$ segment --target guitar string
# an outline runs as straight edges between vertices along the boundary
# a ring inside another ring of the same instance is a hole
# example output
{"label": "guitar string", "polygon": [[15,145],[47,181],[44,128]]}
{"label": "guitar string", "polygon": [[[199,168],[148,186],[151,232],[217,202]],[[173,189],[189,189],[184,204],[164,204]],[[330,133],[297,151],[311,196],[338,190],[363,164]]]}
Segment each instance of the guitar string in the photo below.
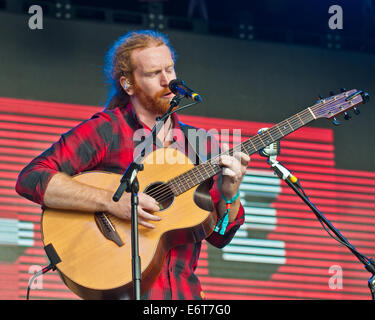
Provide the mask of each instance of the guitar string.
{"label": "guitar string", "polygon": [[[219,172],[220,168],[217,164],[205,163],[198,169],[203,169],[206,173],[200,174],[198,170],[191,170],[190,174],[192,172],[195,176],[195,172],[200,175],[201,179],[199,179],[195,182],[193,179],[193,185],[188,184],[185,182],[191,182],[192,180],[188,174],[186,179],[184,176],[180,176],[180,177],[177,181],[182,183],[183,187],[177,188],[180,190],[177,190],[179,194],[189,189],[195,185],[199,184],[200,181],[203,181],[214,175]],[[169,189],[168,185],[163,188],[159,188],[156,192],[148,194],[153,197],[158,201],[166,200],[174,194]],[[220,155],[226,154],[230,154],[232,150],[228,152],[223,153]],[[265,147],[262,144],[261,147]],[[237,150],[239,148],[236,146]],[[205,175],[208,174],[208,176]],[[246,145],[245,148],[246,150]],[[173,189],[173,184],[172,187]]]}
{"label": "guitar string", "polygon": [[[216,169],[211,167],[215,165],[211,163],[218,157],[218,156],[217,156],[202,164],[201,166],[195,167],[183,174],[152,190],[153,191],[147,194],[153,197],[158,201],[162,201],[166,199],[170,198],[171,194],[170,186],[168,186],[168,182],[178,179],[186,185],[186,182],[193,180],[188,177],[185,179],[184,175],[191,175],[191,173],[195,175],[195,171],[200,171],[195,168],[203,169],[209,177],[206,177],[198,172],[200,178],[203,179],[202,181],[216,174]],[[219,156],[225,154],[231,154],[237,149],[241,150],[242,148],[247,153],[247,148],[251,142],[256,149],[264,147],[264,143],[262,137],[267,134],[258,135],[258,141],[253,142],[249,139],[245,141],[241,144],[239,144],[234,147],[226,152],[221,153]],[[296,118],[301,118],[291,122],[292,121],[285,120],[276,125],[268,130],[273,141],[279,140],[272,137],[272,130],[275,131],[277,130],[281,132],[283,136],[285,136],[279,128],[280,124],[284,122],[288,124],[293,130],[291,132],[297,130],[293,127],[298,123],[304,123],[301,125],[305,125],[306,117],[303,113],[307,111],[305,110],[298,115],[294,116]],[[213,175],[206,169],[210,170],[214,169]],[[160,193],[166,190],[167,194]],[[270,144],[268,141],[266,144],[266,146]],[[164,198],[159,198],[159,196],[164,196]],[[191,188],[192,187],[188,187],[185,191]],[[256,136],[250,139],[256,139]],[[180,192],[182,190],[176,190]],[[198,178],[198,183],[200,181]],[[305,121],[302,120],[305,119]]]}
{"label": "guitar string", "polygon": [[[166,186],[168,190],[167,194],[162,192],[164,190],[159,190],[158,194],[153,195],[156,199],[158,202],[165,200],[170,199],[172,194],[170,190],[169,190],[169,186]],[[201,180],[199,180],[191,186],[181,190],[176,190],[180,193],[177,196],[182,193],[186,191],[196,185],[199,184],[199,181],[203,181],[206,179],[203,179],[201,174]],[[213,174],[209,174],[207,178],[213,176],[218,172],[213,168],[211,163],[208,163],[209,167],[207,168],[210,170],[214,170]],[[206,170],[206,166],[206,162],[202,168],[207,172],[205,173],[210,173]],[[183,182],[187,182],[189,181],[182,177],[184,181],[180,181]],[[250,141],[245,141],[246,145]],[[230,152],[234,150],[230,150],[229,149],[229,154]],[[262,149],[263,145],[259,147]],[[234,149],[239,147],[237,145]],[[294,125],[295,123],[296,122],[291,123]],[[292,132],[296,130],[295,128]],[[187,183],[183,184],[186,185],[186,184]]]}
{"label": "guitar string", "polygon": [[[247,140],[242,143],[237,145],[232,149],[222,153],[218,156],[225,154],[230,154],[237,149],[242,150],[240,149],[245,149],[246,154],[248,150],[246,150],[251,142],[256,148],[260,148],[264,147],[264,143],[258,143],[263,141],[262,135],[258,135],[258,141],[253,142],[249,140],[252,139],[256,140],[256,136]],[[283,122],[288,122],[288,125],[293,129],[292,131],[296,130],[294,127],[297,122],[302,122],[304,126],[305,122],[301,120],[307,118],[301,111],[298,117],[303,118],[290,122],[292,121],[285,120],[272,128],[267,130],[273,140],[278,140],[272,137],[272,131],[280,131],[284,137],[285,136],[282,132],[279,127]],[[151,196],[156,197],[161,190],[162,189],[170,189],[165,184],[158,187],[152,190],[152,192],[148,193]],[[212,170],[211,167],[207,168],[208,162],[202,164],[201,168],[206,171],[209,175],[207,178],[209,178],[211,174],[206,170]],[[184,175],[190,171],[186,172],[186,173],[179,176],[181,181],[186,183],[189,178],[185,179]],[[212,162],[218,157],[213,157],[215,158],[210,159],[210,165],[212,166]],[[194,167],[191,171],[194,175]],[[266,146],[270,144],[269,142],[265,143]],[[170,180],[169,182],[177,178],[179,177]],[[303,112],[307,112],[304,109]],[[267,134],[263,134],[264,137]],[[201,173],[200,175],[201,179],[202,177]],[[170,191],[168,190],[168,194]]]}
{"label": "guitar string", "polygon": [[[309,109],[314,109],[315,112],[320,106],[321,111],[330,107],[332,103],[339,102],[336,100],[332,99],[327,101],[322,101],[310,107],[303,110],[291,117],[282,121],[264,132],[264,134],[258,134],[227,151],[222,153],[199,166],[193,168],[181,175],[172,179],[165,183],[155,188],[151,192],[146,194],[151,196],[159,202],[170,198],[173,193],[173,186],[170,186],[170,182],[174,180],[183,180],[181,181],[185,186],[188,181],[192,181],[192,179],[188,176],[192,174],[195,175],[194,171],[198,171],[197,173],[201,179],[207,179],[216,174],[215,168],[212,168],[212,161],[223,154],[229,154],[235,151],[235,149],[244,148],[247,154],[247,149],[250,143],[258,150],[265,147],[262,138],[267,134],[268,132],[273,141],[279,140],[271,135],[275,133],[271,131],[279,131],[283,135],[278,139],[280,139],[288,134],[293,132],[302,126],[306,125],[310,121],[318,117],[312,115]],[[281,131],[280,127],[283,126],[285,131],[285,125],[288,124],[292,129],[292,131],[285,134]],[[193,186],[189,187],[185,190],[177,190],[180,194],[193,187],[201,181],[205,181],[198,179],[197,183],[193,182]],[[205,170],[209,175],[208,177],[202,176],[197,168]],[[214,169],[214,173],[212,176],[206,169],[207,164],[210,170]],[[297,124],[299,125],[297,128],[293,128]],[[167,194],[162,192],[167,190]],[[267,142],[266,146],[271,143]],[[162,199],[158,197],[162,195]],[[303,125],[300,125],[301,121]],[[260,145],[259,142],[263,142]]]}
{"label": "guitar string", "polygon": [[[232,149],[226,152],[219,155],[228,154],[235,151],[235,149],[244,148],[247,154],[246,149],[251,142],[256,149],[264,148],[264,143],[262,137],[269,133],[273,141],[279,140],[272,137],[272,131],[279,131],[283,136],[287,135],[281,132],[280,126],[283,126],[285,131],[285,125],[287,124],[291,127],[292,131],[287,133],[288,134],[296,130],[302,126],[308,123],[308,120],[313,120],[311,114],[308,109],[303,110],[295,115],[291,117],[293,121],[289,118],[283,121],[269,129],[263,134],[257,135],[245,141],[241,144],[237,145]],[[148,193],[152,197],[159,202],[170,198],[174,191],[171,192],[170,187],[168,183],[174,180],[179,179],[185,186],[189,178],[185,179],[185,175],[189,173],[193,173],[195,175],[194,171],[199,171],[195,167],[183,174],[163,184],[152,190],[152,192]],[[199,169],[203,168],[207,173],[210,173],[206,171],[207,163],[210,167],[208,169],[212,170],[213,163],[211,162],[217,157],[213,157],[209,162],[203,163],[201,167],[198,165]],[[184,192],[194,186],[190,186],[185,190],[177,190],[181,195],[182,191]],[[202,179],[211,177],[211,174],[207,177],[200,175]],[[298,123],[299,126],[296,128],[293,127]],[[161,193],[166,190],[168,194]],[[199,183],[200,180],[198,178],[198,183],[194,183],[195,185]],[[214,168],[214,175],[216,174],[216,170]],[[309,116],[306,120],[306,113]],[[266,142],[266,146],[271,143]],[[253,138],[254,142],[250,140]],[[159,198],[160,195],[163,198]],[[302,121],[302,125],[300,124]]]}
{"label": "guitar string", "polygon": [[[314,119],[314,116],[311,120],[311,114],[308,109],[306,109],[302,111],[293,116],[293,121],[290,121],[290,118],[283,121],[271,128],[267,130],[273,140],[278,140],[273,137],[271,132],[274,131],[279,130],[282,134],[282,136],[285,136],[280,129],[280,125],[284,125],[287,123],[292,129],[290,133],[298,129],[301,125],[296,129],[294,127],[297,123],[302,122],[302,125],[305,125],[310,119],[310,121]],[[161,201],[167,199],[171,197],[171,192],[169,189],[169,187],[164,185],[165,186],[159,186],[163,188],[155,188],[153,191],[156,189],[157,193],[151,193],[148,195],[150,195],[156,198],[156,200]],[[245,151],[247,151],[246,148],[252,141],[249,139],[243,143],[235,146],[232,150],[228,150],[227,154],[233,151],[237,148],[237,150],[240,146],[242,149],[241,145],[245,148]],[[261,135],[258,135],[258,141],[255,141],[255,143],[251,143],[255,146],[256,149],[264,147],[264,143],[260,145],[259,144],[259,140],[262,141],[263,142],[262,136],[263,136],[267,135],[265,134]],[[169,194],[160,194],[161,191],[165,190],[166,187]],[[207,174],[206,165],[208,163],[204,163],[202,167],[206,172]],[[186,181],[184,177],[182,174],[180,179],[184,180],[186,186],[187,179]],[[163,196],[164,195],[164,198],[159,198],[159,196]],[[308,116],[307,120],[306,118],[306,112]],[[270,144],[267,141],[266,145]],[[194,174],[193,168],[191,171]],[[210,173],[207,178],[211,176]],[[215,169],[213,176],[216,172]],[[189,187],[185,190],[185,191],[189,189]],[[213,165],[210,163],[211,167]],[[209,161],[212,162],[212,159]],[[208,169],[212,169],[212,167],[211,168]]]}

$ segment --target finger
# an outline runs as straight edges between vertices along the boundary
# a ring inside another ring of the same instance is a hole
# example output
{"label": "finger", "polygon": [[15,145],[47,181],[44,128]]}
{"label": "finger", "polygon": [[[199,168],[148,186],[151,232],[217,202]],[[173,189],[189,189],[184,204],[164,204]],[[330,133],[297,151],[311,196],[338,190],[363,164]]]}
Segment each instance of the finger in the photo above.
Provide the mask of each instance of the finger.
{"label": "finger", "polygon": [[148,222],[143,220],[144,219],[138,219],[138,224],[139,224],[145,227],[150,229],[154,229],[155,227],[154,225]]}
{"label": "finger", "polygon": [[158,201],[151,196],[145,193],[140,192],[139,194],[139,198],[141,198],[147,201],[158,203],[156,202]]}
{"label": "finger", "polygon": [[235,172],[229,168],[226,167],[222,169],[222,175],[228,176],[233,178],[237,176],[236,172]]}
{"label": "finger", "polygon": [[139,194],[139,206],[146,210],[154,212],[160,210],[159,204],[155,199],[148,195],[143,193],[144,194]]}
{"label": "finger", "polygon": [[160,211],[160,207],[157,203],[145,201],[141,201],[140,200],[139,205],[141,208],[150,212],[156,212]]}
{"label": "finger", "polygon": [[222,155],[221,157],[220,155],[219,161],[219,165],[224,166],[231,166],[233,161],[233,157],[228,155]]}
{"label": "finger", "polygon": [[243,164],[245,165],[249,163],[250,161],[250,156],[242,152],[235,152],[233,156]]}
{"label": "finger", "polygon": [[235,157],[229,156],[222,156],[221,163],[222,166],[230,169],[235,172],[238,172],[239,175],[242,172],[241,167],[241,162],[237,159]]}
{"label": "finger", "polygon": [[154,215],[148,212],[141,208],[138,208],[138,216],[141,217],[142,221],[144,219],[155,221],[160,221],[161,219],[161,217],[156,215]]}

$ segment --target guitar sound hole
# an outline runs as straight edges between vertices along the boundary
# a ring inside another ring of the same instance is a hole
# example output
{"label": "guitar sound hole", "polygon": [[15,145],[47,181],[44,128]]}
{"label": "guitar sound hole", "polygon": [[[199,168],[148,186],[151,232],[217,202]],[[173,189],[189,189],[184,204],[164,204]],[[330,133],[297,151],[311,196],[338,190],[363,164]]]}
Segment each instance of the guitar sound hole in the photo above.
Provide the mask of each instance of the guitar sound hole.
{"label": "guitar sound hole", "polygon": [[144,193],[152,197],[157,201],[159,202],[160,210],[161,211],[166,209],[171,206],[174,200],[174,195],[172,191],[168,185],[162,182],[156,182],[151,184],[145,188]]}

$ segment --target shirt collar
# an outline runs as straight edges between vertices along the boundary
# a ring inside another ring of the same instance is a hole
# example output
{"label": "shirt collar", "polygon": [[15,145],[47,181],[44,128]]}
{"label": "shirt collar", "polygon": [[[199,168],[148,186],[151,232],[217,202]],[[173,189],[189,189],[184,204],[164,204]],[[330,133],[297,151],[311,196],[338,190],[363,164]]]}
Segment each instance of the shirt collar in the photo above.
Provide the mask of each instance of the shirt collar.
{"label": "shirt collar", "polygon": [[[123,109],[122,112],[128,124],[134,131],[143,128],[151,131],[152,128],[150,128],[139,119],[137,115],[131,102],[130,102],[124,107],[120,107],[120,109]],[[178,142],[176,143],[183,144],[185,141],[185,136],[181,129],[180,124],[180,122],[177,113],[173,113],[171,116],[172,120],[173,138],[173,142]]]}

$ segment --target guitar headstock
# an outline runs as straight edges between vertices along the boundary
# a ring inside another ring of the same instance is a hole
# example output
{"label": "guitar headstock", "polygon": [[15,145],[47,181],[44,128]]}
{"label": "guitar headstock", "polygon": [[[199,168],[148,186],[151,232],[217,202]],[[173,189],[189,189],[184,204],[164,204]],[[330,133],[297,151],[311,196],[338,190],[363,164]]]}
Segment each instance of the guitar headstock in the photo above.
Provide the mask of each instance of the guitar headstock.
{"label": "guitar headstock", "polygon": [[339,94],[330,96],[331,97],[320,99],[315,105],[310,108],[310,110],[314,115],[316,119],[321,118],[333,119],[333,123],[338,126],[339,122],[335,117],[343,113],[344,113],[344,118],[347,120],[351,118],[348,112],[349,110],[353,109],[354,113],[358,115],[360,113],[357,107],[359,104],[366,103],[369,99],[369,94],[360,90],[353,89],[348,91],[344,91]]}

